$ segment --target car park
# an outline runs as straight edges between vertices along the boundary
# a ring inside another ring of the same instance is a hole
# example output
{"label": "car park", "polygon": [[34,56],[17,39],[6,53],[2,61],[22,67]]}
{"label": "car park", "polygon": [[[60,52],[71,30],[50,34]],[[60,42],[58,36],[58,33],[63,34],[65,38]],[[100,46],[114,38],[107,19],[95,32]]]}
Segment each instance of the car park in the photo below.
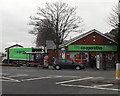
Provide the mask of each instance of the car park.
{"label": "car park", "polygon": [[53,66],[56,70],[65,69],[73,69],[80,70],[85,68],[84,65],[76,62],[70,61],[72,60],[62,59],[56,59],[54,62]]}

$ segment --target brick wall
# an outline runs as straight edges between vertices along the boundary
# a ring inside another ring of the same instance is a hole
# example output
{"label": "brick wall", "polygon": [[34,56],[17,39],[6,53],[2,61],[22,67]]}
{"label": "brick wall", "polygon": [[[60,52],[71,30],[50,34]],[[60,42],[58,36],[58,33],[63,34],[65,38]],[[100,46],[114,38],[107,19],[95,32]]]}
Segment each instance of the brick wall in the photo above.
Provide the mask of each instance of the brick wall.
{"label": "brick wall", "polygon": [[[73,42],[72,44],[69,45],[115,45],[117,44],[108,39],[96,33],[93,33],[89,35],[84,37],[84,38],[81,39],[76,41],[77,42]],[[66,56],[65,54],[66,59],[69,59],[69,51],[67,50],[67,46],[66,48]]]}
{"label": "brick wall", "polygon": [[[112,46],[113,45],[117,45],[113,42],[112,42],[109,40],[102,36],[96,33],[93,33],[89,35],[71,44],[72,45],[109,45],[110,43],[110,41]],[[94,42],[94,40],[95,40],[95,41]]]}
{"label": "brick wall", "polygon": [[49,64],[52,64],[53,62],[53,57],[56,57],[55,51],[53,49],[49,49],[48,51],[48,55],[49,59],[48,60]]}

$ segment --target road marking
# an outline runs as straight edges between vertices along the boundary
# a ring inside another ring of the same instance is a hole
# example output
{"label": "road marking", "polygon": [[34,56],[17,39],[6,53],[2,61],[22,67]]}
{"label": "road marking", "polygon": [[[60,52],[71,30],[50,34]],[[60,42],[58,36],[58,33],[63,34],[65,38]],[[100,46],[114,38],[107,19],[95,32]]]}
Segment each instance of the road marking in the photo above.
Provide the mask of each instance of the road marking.
{"label": "road marking", "polygon": [[108,86],[112,86],[114,84],[105,84],[103,85],[96,85],[93,87],[101,87]]}
{"label": "road marking", "polygon": [[5,81],[12,81],[10,80],[6,80],[0,79],[0,82]]}
{"label": "road marking", "polygon": [[25,76],[29,76],[26,74],[19,74],[11,76],[6,76],[9,77],[18,77]]}
{"label": "road marking", "polygon": [[9,80],[4,80],[3,81],[2,76],[0,76],[0,82],[5,81],[11,81]]}
{"label": "road marking", "polygon": [[61,77],[65,77],[72,78],[70,77],[75,78],[76,77],[76,78],[81,76],[66,76],[56,75],[48,75],[51,77],[59,77],[57,78]]}
{"label": "road marking", "polygon": [[86,78],[76,79],[67,81],[59,82],[55,83],[57,84],[60,84],[72,82],[85,80],[90,79],[95,77],[88,77]]}
{"label": "road marking", "polygon": [[21,82],[21,81],[14,79],[2,76],[3,79],[6,79],[17,82]]}
{"label": "road marking", "polygon": [[88,86],[76,85],[63,84],[61,84],[62,86],[73,87],[78,87],[79,89],[79,87],[83,88],[87,88],[98,89],[104,90],[115,91],[120,91],[120,89],[108,88],[96,87],[92,86]]}
{"label": "road marking", "polygon": [[22,81],[31,81],[35,80],[48,79],[53,77],[40,77],[38,78],[34,78],[21,80]]}

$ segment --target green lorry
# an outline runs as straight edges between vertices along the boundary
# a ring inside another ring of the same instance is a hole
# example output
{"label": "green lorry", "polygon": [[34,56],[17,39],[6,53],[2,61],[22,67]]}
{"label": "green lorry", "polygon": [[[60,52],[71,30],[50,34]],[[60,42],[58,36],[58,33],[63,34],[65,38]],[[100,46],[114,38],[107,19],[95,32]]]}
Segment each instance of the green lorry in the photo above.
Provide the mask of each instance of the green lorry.
{"label": "green lorry", "polygon": [[6,58],[4,58],[3,63],[12,63],[21,65],[26,64],[28,66],[38,66],[39,64],[39,66],[43,64],[44,64],[44,58],[46,55],[46,54],[43,49],[44,48],[9,48],[11,49],[7,50],[6,54]]}

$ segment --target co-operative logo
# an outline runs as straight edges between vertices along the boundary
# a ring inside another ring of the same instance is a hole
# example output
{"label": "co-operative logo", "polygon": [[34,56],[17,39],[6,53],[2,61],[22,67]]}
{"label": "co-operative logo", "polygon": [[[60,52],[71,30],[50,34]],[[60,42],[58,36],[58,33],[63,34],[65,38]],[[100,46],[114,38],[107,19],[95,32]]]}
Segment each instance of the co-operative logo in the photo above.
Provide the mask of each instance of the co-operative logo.
{"label": "co-operative logo", "polygon": [[16,53],[25,53],[25,51],[16,51]]}
{"label": "co-operative logo", "polygon": [[83,47],[79,46],[75,46],[74,45],[75,49],[86,50],[102,50],[104,48],[96,46],[94,47]]}

